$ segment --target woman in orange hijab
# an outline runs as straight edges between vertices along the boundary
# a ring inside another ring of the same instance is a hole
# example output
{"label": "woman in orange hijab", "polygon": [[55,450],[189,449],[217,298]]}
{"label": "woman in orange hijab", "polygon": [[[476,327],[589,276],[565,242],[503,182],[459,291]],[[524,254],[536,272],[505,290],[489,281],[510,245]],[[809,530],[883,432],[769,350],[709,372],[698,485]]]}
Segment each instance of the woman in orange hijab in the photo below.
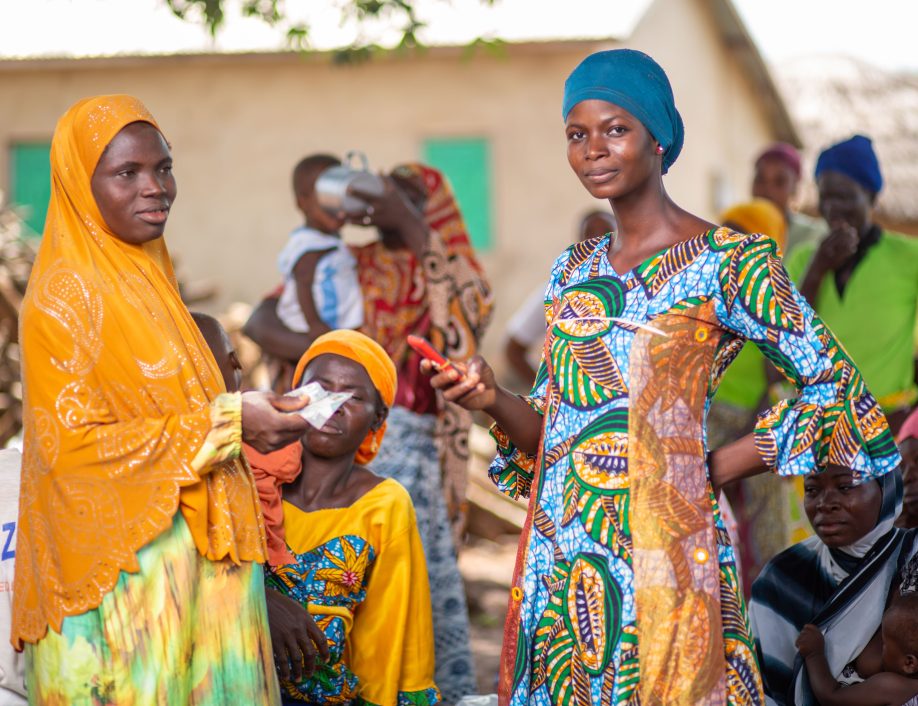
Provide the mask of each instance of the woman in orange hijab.
{"label": "woman in orange hijab", "polygon": [[58,121],[51,148],[52,193],[44,235],[22,309],[20,338],[23,354],[24,452],[11,640],[26,651],[26,682],[31,704],[276,704],[280,698],[271,657],[260,562],[265,558],[264,532],[252,474],[239,458],[242,439],[265,453],[299,438],[308,424],[298,416],[284,413],[302,405],[260,393],[226,394],[218,367],[179,296],[162,235],[176,192],[169,147],[152,116],[137,99],[127,96],[101,96],[76,102]]}

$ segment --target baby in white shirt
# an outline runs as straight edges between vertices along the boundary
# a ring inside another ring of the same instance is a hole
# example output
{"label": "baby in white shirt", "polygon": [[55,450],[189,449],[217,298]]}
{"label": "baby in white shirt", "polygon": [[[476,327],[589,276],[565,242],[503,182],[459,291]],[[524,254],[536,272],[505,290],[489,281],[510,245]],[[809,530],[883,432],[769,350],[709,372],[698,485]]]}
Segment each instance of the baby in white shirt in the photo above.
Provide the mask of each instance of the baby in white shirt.
{"label": "baby in white shirt", "polygon": [[317,154],[305,158],[298,163],[293,172],[293,187],[297,206],[304,216],[306,224],[293,230],[278,257],[278,267],[284,278],[284,287],[277,305],[277,314],[287,328],[316,337],[330,330],[342,328],[357,329],[363,324],[363,302],[357,274],[356,260],[337,232],[345,224],[343,219],[326,211],[319,205],[315,189],[315,181],[325,169],[340,164],[339,160],[329,155]]}

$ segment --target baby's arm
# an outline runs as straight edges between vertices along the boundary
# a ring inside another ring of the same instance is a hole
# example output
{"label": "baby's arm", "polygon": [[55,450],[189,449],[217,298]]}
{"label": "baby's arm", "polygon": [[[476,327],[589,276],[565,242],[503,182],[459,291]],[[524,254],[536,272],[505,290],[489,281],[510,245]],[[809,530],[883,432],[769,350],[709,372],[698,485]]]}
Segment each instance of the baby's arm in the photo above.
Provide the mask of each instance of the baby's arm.
{"label": "baby's arm", "polygon": [[815,625],[807,624],[802,630],[796,644],[801,655],[804,659],[811,687],[821,706],[899,706],[918,690],[918,681],[890,672],[884,672],[873,676],[861,683],[845,687],[838,683],[832,675],[824,651],[825,645],[823,635]]}
{"label": "baby's arm", "polygon": [[806,624],[797,639],[796,646],[800,654],[804,658],[810,685],[820,704],[828,706],[841,687],[832,675],[825,654],[825,643],[824,638],[819,628],[811,624]]}
{"label": "baby's arm", "polygon": [[330,328],[319,316],[313,296],[312,288],[318,263],[320,259],[332,250],[312,251],[304,253],[294,266],[292,273],[296,283],[298,300],[302,313],[308,324],[309,328],[308,334],[312,340],[321,335],[328,332]]}
{"label": "baby's arm", "polygon": [[[863,682],[849,686],[841,686],[835,682],[835,690],[828,693],[817,692],[809,658],[806,663],[811,685],[821,706],[899,706],[918,693],[918,681],[892,672],[883,672],[873,676]],[[826,663],[826,675],[831,677]],[[821,657],[824,664],[825,658]]]}

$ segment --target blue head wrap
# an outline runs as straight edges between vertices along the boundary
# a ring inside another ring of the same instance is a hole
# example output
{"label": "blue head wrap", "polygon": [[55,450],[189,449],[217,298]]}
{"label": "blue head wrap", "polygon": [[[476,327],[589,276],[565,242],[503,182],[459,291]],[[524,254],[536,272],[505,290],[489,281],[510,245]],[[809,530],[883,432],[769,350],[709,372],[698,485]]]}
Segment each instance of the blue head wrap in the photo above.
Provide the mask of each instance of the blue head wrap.
{"label": "blue head wrap", "polygon": [[684,127],[682,119],[674,103],[672,88],[664,71],[652,58],[641,52],[628,49],[618,49],[594,53],[582,61],[565,81],[562,114],[564,121],[575,105],[585,100],[596,99],[613,103],[623,108],[636,117],[664,149],[662,170],[665,174],[681,152],[684,140]]}
{"label": "blue head wrap", "polygon": [[817,180],[823,172],[830,171],[836,172],[848,177],[873,194],[879,193],[883,185],[883,180],[878,161],[870,139],[862,135],[855,135],[847,140],[838,143],[826,149],[819,155],[815,169],[815,176]]}

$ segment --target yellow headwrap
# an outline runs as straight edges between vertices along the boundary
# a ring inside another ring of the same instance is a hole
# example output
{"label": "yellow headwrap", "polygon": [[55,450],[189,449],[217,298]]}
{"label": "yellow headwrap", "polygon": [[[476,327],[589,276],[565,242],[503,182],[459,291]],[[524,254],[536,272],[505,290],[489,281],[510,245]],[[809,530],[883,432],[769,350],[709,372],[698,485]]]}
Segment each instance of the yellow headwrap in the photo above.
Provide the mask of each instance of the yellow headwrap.
{"label": "yellow headwrap", "polygon": [[757,198],[748,202],[735,205],[724,212],[719,219],[721,223],[731,223],[736,225],[744,232],[749,234],[758,233],[771,237],[778,245],[781,252],[783,252],[786,244],[786,222],[782,213],[772,202],[765,199]]}
{"label": "yellow headwrap", "polygon": [[52,193],[43,238],[22,307],[20,336],[24,390],[24,451],[12,627],[13,643],[39,641],[49,625],[59,632],[64,616],[78,615],[98,606],[122,572],[138,570],[135,552],[169,527],[179,506],[199,551],[209,559],[262,561],[264,549],[257,496],[251,476],[237,460],[210,467],[201,477],[191,464],[212,426],[210,404],[224,389],[219,370],[204,340],[180,298],[163,238],[139,246],[121,241],[102,218],[91,192],[91,178],[103,151],[124,126],[141,120],[159,128],[146,108],[133,96],[113,95],[85,99],[72,106],[59,120],[51,146]]}
{"label": "yellow headwrap", "polygon": [[[293,388],[299,386],[306,368],[311,361],[323,354],[335,354],[357,362],[365,369],[384,403],[387,407],[391,407],[395,397],[397,375],[393,361],[382,347],[368,336],[353,330],[336,330],[317,337],[298,363],[293,378]],[[359,464],[367,464],[374,458],[384,435],[386,426],[385,421],[378,430],[369,432],[357,452],[355,459]]]}

